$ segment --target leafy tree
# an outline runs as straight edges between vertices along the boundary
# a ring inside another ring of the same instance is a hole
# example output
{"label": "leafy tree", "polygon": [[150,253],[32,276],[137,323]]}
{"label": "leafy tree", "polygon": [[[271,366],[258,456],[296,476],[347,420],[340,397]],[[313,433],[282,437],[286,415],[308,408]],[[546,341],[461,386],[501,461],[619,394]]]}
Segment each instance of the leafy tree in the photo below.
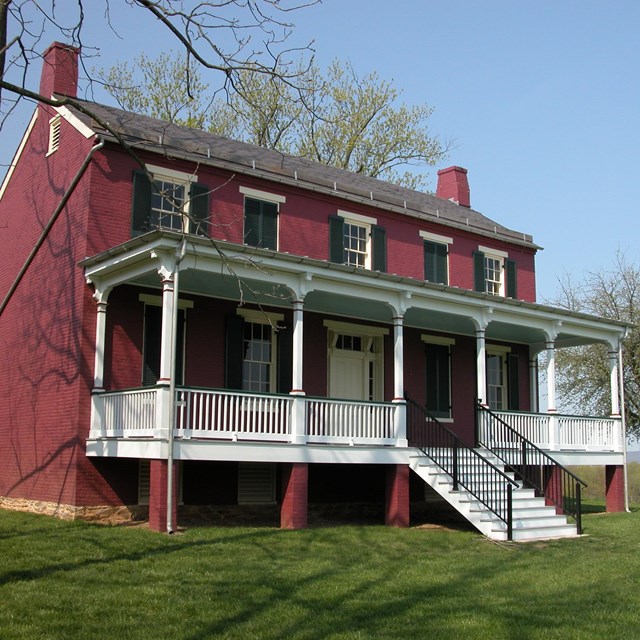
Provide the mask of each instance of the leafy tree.
{"label": "leafy tree", "polygon": [[408,106],[400,102],[401,92],[375,73],[360,77],[351,64],[334,60],[324,74],[316,64],[296,66],[294,73],[297,80],[294,84],[284,73],[258,74],[244,68],[233,79],[234,92],[225,96],[208,94],[196,70],[191,70],[191,85],[200,89],[189,93],[183,66],[175,64],[170,56],[163,55],[153,61],[142,55],[136,62],[134,71],[128,64],[118,64],[100,76],[122,108],[169,120],[180,124],[200,126],[216,133],[344,169],[416,188],[425,186],[426,176],[411,170],[435,165],[446,156],[448,145],[429,133],[428,120],[433,110],[428,105]]}
{"label": "leafy tree", "polygon": [[[634,324],[628,335],[623,341],[625,402],[628,434],[636,437],[640,436],[640,329],[640,265],[631,262],[620,252],[611,271],[603,270],[588,273],[578,282],[567,274],[560,281],[561,295],[552,303],[574,311],[580,311]],[[606,345],[588,345],[566,349],[560,349],[557,353],[557,365],[558,369],[557,384],[562,396],[571,400],[571,405],[578,405],[594,413],[607,414],[610,410],[610,381]]]}

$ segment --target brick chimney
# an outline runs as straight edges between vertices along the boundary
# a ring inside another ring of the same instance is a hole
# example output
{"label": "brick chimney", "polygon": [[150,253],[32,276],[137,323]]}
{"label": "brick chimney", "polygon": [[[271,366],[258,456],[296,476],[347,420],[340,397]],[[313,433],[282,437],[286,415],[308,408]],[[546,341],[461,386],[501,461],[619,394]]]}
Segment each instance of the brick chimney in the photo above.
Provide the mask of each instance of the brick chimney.
{"label": "brick chimney", "polygon": [[43,55],[43,65],[40,86],[40,94],[49,99],[54,94],[59,94],[77,98],[78,66],[79,49],[59,42],[53,42]]}
{"label": "brick chimney", "polygon": [[436,196],[444,199],[451,200],[462,206],[470,208],[470,191],[467,176],[467,170],[458,166],[453,166],[437,172],[438,178]]}

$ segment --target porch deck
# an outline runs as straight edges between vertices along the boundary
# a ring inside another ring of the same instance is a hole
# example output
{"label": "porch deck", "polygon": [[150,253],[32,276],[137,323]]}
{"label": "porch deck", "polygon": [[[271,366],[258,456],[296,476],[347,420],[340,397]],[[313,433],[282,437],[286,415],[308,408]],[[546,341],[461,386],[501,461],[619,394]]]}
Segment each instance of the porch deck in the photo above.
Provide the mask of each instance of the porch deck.
{"label": "porch deck", "polygon": [[[406,410],[404,402],[368,402],[311,397],[302,395],[264,394],[215,389],[180,388],[175,391],[177,408],[174,436],[183,441],[213,441],[285,444],[391,447],[407,447],[406,432]],[[516,412],[494,412],[525,437],[544,450],[564,456],[583,453],[620,457],[624,449],[621,419],[611,418]],[[89,440],[142,438],[147,439],[167,439],[166,410],[170,403],[168,387],[152,387],[94,393],[93,398],[92,422]]]}

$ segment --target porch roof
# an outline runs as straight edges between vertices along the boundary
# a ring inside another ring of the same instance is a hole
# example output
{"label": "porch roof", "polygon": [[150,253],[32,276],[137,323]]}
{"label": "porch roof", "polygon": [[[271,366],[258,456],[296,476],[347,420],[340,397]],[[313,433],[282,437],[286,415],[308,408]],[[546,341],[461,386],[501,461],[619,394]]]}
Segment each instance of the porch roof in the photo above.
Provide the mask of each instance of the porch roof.
{"label": "porch roof", "polygon": [[474,336],[478,328],[486,327],[486,338],[522,343],[543,348],[544,342],[555,338],[556,347],[602,342],[615,346],[631,325],[623,322],[541,304],[528,302],[320,260],[164,230],[155,230],[85,259],[80,264],[88,281],[101,292],[124,283],[156,288],[160,287],[159,270],[171,273],[182,238],[186,239],[187,249],[180,267],[180,293],[208,296],[281,307],[291,307],[293,301],[304,299],[304,309],[363,320],[390,323],[395,315],[403,315],[405,324],[427,330]]}

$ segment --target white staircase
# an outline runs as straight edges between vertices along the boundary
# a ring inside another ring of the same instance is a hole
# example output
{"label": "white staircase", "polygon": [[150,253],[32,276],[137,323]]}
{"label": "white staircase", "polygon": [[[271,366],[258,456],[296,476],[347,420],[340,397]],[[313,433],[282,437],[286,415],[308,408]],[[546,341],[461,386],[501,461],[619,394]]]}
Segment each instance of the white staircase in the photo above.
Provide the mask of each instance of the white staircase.
{"label": "white staircase", "polygon": [[[454,491],[452,478],[419,449],[415,449],[410,459],[410,468],[483,534],[493,540],[508,540],[507,525],[477,499],[463,488]],[[546,506],[544,497],[535,497],[533,489],[519,487],[513,489],[512,500],[512,537],[513,541],[538,540],[578,536],[576,524],[568,524],[566,516],[558,515],[554,506]],[[477,449],[478,453],[494,466],[513,479],[512,475],[505,471],[501,462],[487,450]],[[473,472],[463,467],[458,469],[458,477],[463,479],[472,473],[479,474],[484,472],[476,465]]]}

